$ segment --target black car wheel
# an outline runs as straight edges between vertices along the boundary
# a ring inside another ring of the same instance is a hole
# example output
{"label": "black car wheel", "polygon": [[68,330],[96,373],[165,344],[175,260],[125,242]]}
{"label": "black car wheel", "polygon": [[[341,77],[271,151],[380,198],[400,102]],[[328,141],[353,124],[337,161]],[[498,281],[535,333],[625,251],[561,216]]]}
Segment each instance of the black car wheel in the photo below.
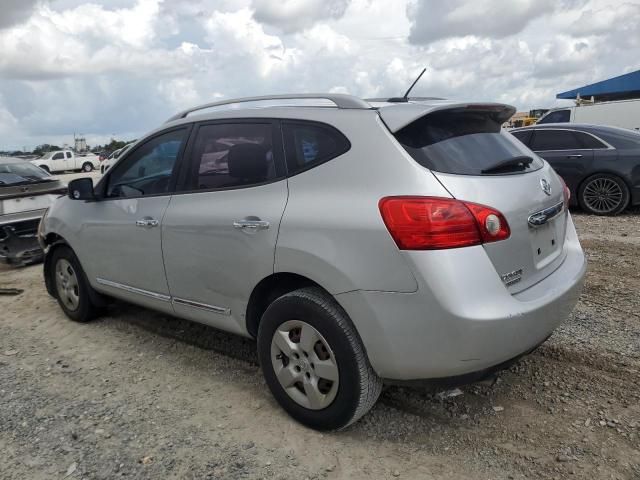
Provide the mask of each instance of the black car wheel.
{"label": "black car wheel", "polygon": [[623,211],[629,202],[629,189],[622,179],[610,174],[596,174],[584,181],[579,190],[578,196],[578,200],[582,208],[590,213],[598,215],[614,215]]}
{"label": "black car wheel", "polygon": [[91,163],[87,162],[83,164],[82,169],[83,171],[88,173],[92,171],[94,167],[93,166]]}
{"label": "black car wheel", "polygon": [[286,294],[273,301],[263,315],[258,332],[258,355],[266,382],[277,401],[293,418],[312,428],[320,430],[332,430],[344,428],[357,420],[374,406],[382,388],[382,381],[372,369],[361,341],[350,320],[344,311],[331,296],[317,288],[304,288]]}
{"label": "black car wheel", "polygon": [[72,320],[79,322],[86,322],[94,318],[99,311],[92,301],[92,289],[80,264],[76,256],[72,250],[64,245],[55,249],[52,254],[52,268],[50,274],[56,297],[60,306],[66,315]]}

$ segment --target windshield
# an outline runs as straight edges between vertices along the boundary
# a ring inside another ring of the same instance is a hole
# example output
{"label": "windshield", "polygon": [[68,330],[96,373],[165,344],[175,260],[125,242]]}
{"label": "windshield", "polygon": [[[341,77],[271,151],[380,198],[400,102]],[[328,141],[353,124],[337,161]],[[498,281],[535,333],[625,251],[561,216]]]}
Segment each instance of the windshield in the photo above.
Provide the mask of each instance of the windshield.
{"label": "windshield", "polygon": [[397,132],[396,137],[408,153],[422,166],[438,172],[466,175],[507,174],[523,173],[537,170],[543,166],[543,162],[524,145],[502,129],[501,122],[493,118],[490,112],[473,111],[446,110],[428,115],[419,119]]}
{"label": "windshield", "polygon": [[24,162],[20,163],[0,163],[0,185],[13,185],[46,181],[51,181],[52,179],[48,173],[36,166],[28,162]]}

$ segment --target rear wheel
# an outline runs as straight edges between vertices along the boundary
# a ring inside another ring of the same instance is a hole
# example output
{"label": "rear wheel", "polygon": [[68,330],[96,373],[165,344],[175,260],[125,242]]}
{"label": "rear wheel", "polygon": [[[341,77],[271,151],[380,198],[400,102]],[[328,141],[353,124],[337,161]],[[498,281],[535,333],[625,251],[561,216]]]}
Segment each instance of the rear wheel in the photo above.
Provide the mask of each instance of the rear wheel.
{"label": "rear wheel", "polygon": [[578,195],[578,200],[582,208],[591,213],[598,215],[614,215],[623,211],[629,202],[629,189],[623,180],[613,175],[605,174],[597,174],[584,181],[579,190]]}
{"label": "rear wheel", "polygon": [[360,339],[346,314],[332,297],[317,288],[304,288],[281,296],[268,307],[262,318],[258,333],[258,353],[265,379],[273,395],[280,404],[293,418],[310,427],[320,430],[330,430],[343,428],[356,421],[374,405],[381,391],[382,383],[371,367]]}
{"label": "rear wheel", "polygon": [[82,169],[83,171],[88,173],[92,171],[94,169],[93,165],[89,162],[87,162],[83,164]]}
{"label": "rear wheel", "polygon": [[94,318],[98,310],[91,300],[91,287],[88,282],[80,264],[77,258],[71,249],[65,246],[57,248],[53,253],[51,275],[56,297],[60,306],[66,315],[72,320],[80,322],[86,322]]}

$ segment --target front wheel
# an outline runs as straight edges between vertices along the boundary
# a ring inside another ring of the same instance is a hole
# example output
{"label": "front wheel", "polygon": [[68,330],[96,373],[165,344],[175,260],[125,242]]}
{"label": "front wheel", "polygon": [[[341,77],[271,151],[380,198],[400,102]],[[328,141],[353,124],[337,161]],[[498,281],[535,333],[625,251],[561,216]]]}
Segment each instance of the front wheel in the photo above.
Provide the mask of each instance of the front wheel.
{"label": "front wheel", "polygon": [[51,275],[57,301],[64,312],[70,319],[79,322],[86,322],[94,318],[98,310],[91,300],[91,287],[87,280],[83,270],[74,252],[69,248],[65,246],[60,246],[53,252]]}
{"label": "front wheel", "polygon": [[613,175],[607,174],[596,174],[585,180],[579,189],[578,196],[578,200],[582,208],[590,213],[598,215],[615,215],[622,212],[626,207],[629,202],[630,196],[628,187],[623,180]]}
{"label": "front wheel", "polygon": [[88,173],[92,171],[93,171],[94,168],[92,164],[88,162],[87,162],[83,164],[82,169],[83,171]]}
{"label": "front wheel", "polygon": [[304,288],[285,294],[274,301],[264,313],[258,330],[258,352],[261,365],[267,384],[279,404],[295,419],[312,428],[320,430],[332,430],[344,428],[357,420],[373,407],[382,389],[382,382],[372,369],[361,341],[348,316],[330,295],[317,288]]}

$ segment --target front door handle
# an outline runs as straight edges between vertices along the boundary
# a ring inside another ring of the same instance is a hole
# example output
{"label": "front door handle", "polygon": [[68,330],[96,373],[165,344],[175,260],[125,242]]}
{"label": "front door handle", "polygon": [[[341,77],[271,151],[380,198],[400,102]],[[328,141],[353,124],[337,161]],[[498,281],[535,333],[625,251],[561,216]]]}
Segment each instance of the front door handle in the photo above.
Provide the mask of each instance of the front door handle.
{"label": "front door handle", "polygon": [[584,156],[581,154],[575,154],[571,155],[567,155],[567,158],[570,159],[576,159],[581,158]]}
{"label": "front door handle", "polygon": [[233,224],[234,228],[250,231],[264,230],[269,228],[271,224],[267,221],[257,220],[242,220],[238,221],[234,221]]}
{"label": "front door handle", "polygon": [[158,220],[156,220],[150,217],[144,217],[144,218],[140,220],[136,220],[136,226],[146,228],[157,227],[159,224]]}

